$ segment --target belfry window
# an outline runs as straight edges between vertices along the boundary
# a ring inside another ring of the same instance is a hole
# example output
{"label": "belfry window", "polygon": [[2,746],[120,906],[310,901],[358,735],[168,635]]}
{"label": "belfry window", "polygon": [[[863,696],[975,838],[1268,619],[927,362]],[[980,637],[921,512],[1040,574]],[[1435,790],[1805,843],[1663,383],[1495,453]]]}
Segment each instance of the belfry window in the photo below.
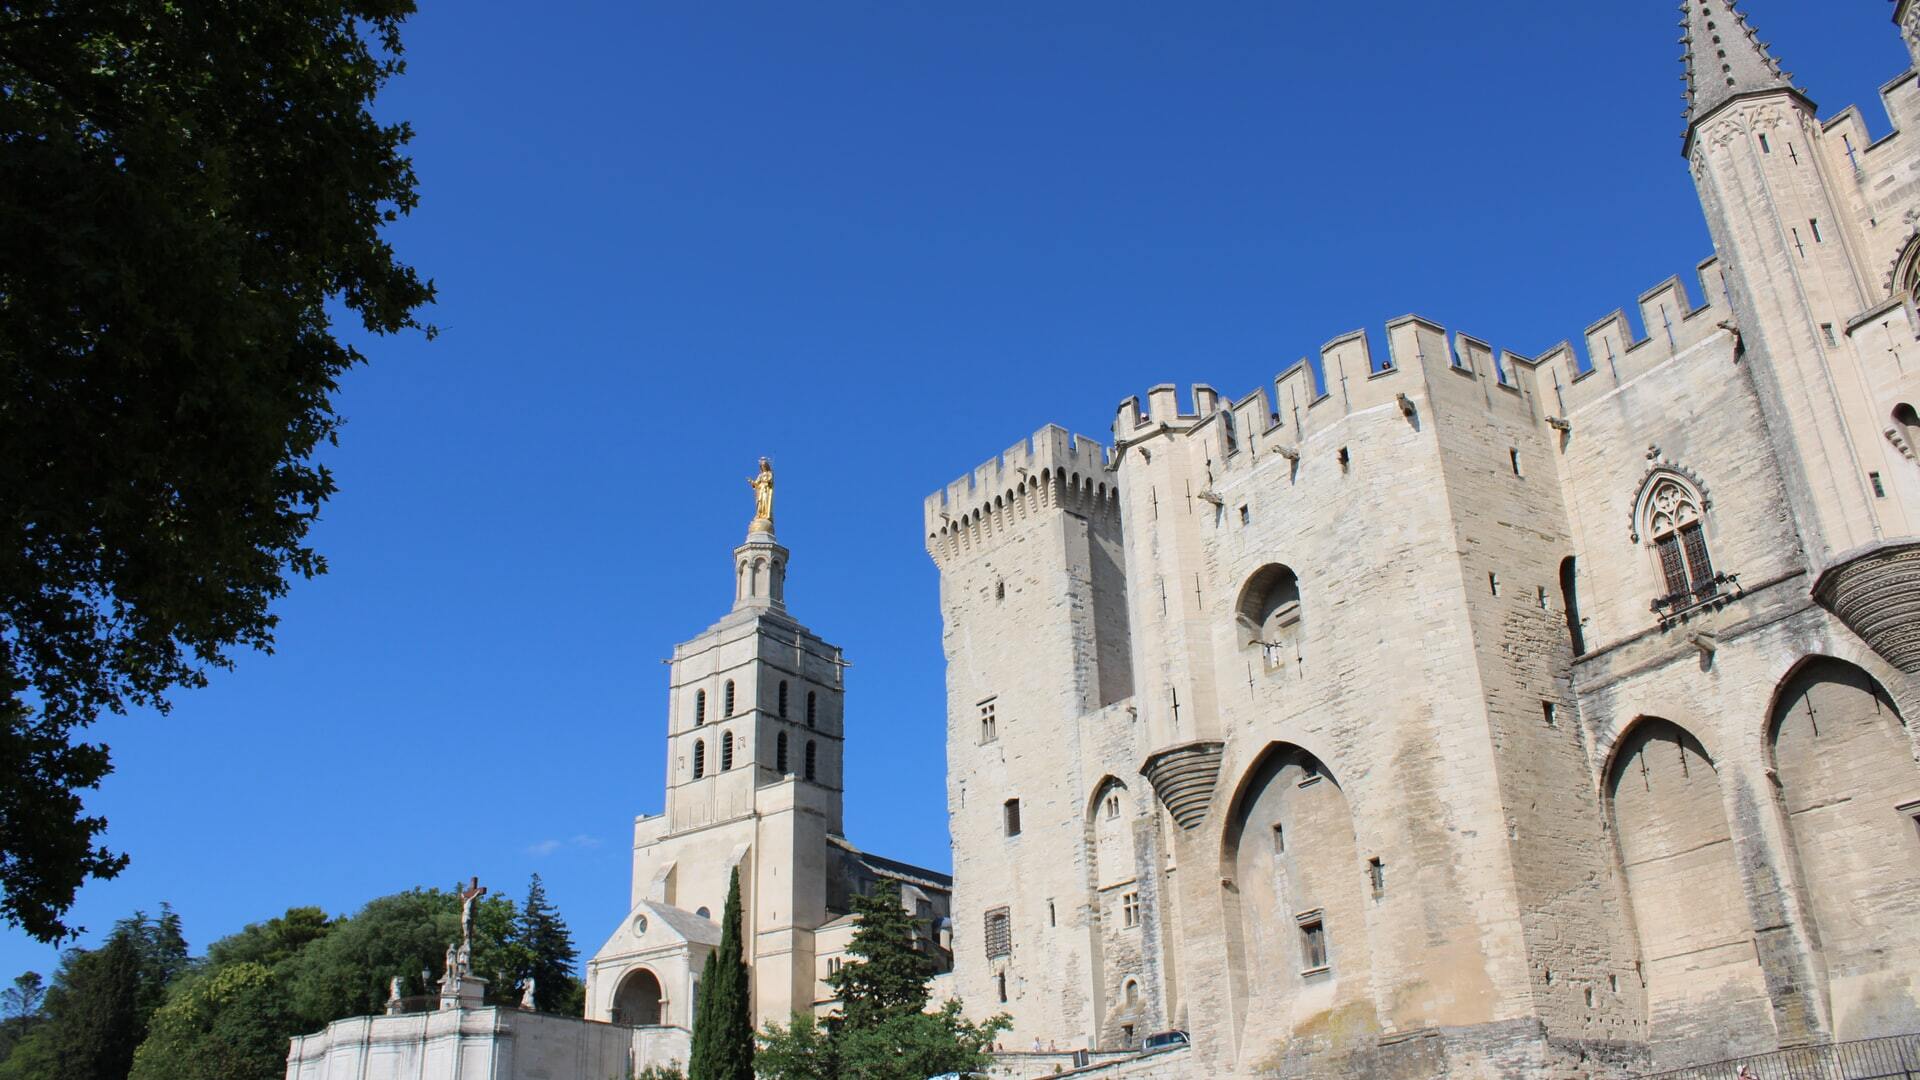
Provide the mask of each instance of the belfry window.
{"label": "belfry window", "polygon": [[788,760],[788,749],[789,741],[787,733],[783,731],[777,734],[776,741],[776,772],[783,775],[787,772]]}
{"label": "belfry window", "polygon": [[817,763],[817,748],[816,743],[810,740],[805,747],[804,758],[804,777],[809,781],[816,781]]}
{"label": "belfry window", "polygon": [[807,694],[805,723],[807,727],[812,728],[816,726],[817,714],[817,699],[816,692],[810,690]]}
{"label": "belfry window", "polygon": [[721,744],[721,751],[720,770],[724,772],[733,769],[733,733],[723,733]]}
{"label": "belfry window", "polygon": [[779,718],[786,719],[788,715],[789,685],[787,681],[783,680],[778,683],[777,700],[777,714]]}
{"label": "belfry window", "polygon": [[705,774],[705,745],[704,740],[696,740],[693,750],[692,761],[693,778],[697,780],[703,778]]}
{"label": "belfry window", "polygon": [[703,689],[697,691],[695,697],[695,712],[694,723],[696,727],[704,724],[706,711],[706,693]]}
{"label": "belfry window", "polygon": [[1655,550],[1669,601],[1678,601],[1710,592],[1714,582],[1714,572],[1704,535],[1699,496],[1672,477],[1663,477],[1656,481],[1645,500],[1645,531]]}
{"label": "belfry window", "polygon": [[723,698],[723,717],[730,717],[734,715],[735,707],[735,684],[731,679],[724,683]]}

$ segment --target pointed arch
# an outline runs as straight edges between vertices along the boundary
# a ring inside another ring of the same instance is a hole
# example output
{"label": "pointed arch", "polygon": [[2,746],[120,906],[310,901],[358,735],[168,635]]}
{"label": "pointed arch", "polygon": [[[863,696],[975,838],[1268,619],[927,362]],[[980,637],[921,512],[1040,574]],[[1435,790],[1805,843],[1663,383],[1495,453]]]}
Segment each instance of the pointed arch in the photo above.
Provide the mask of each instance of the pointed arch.
{"label": "pointed arch", "polygon": [[1715,762],[1689,730],[1662,717],[1642,716],[1629,725],[1615,744],[1606,775],[1605,802],[1639,946],[1639,975],[1645,989],[1648,1031],[1656,1065],[1662,1067],[1694,1051],[1674,1041],[1704,1029],[1746,1024],[1756,1031],[1772,1031],[1772,1015],[1754,949],[1752,920]]}
{"label": "pointed arch", "polygon": [[1835,1039],[1857,1039],[1908,1031],[1920,1020],[1920,991],[1906,975],[1920,966],[1920,947],[1911,930],[1920,923],[1920,866],[1912,850],[1919,841],[1920,768],[1915,765],[1908,727],[1887,690],[1864,669],[1840,659],[1818,654],[1800,659],[1776,687],[1766,724],[1766,750],[1776,778],[1775,797],[1787,827],[1790,859],[1806,900],[1810,935],[1822,948]]}
{"label": "pointed arch", "polygon": [[1231,880],[1223,895],[1234,1034],[1241,1061],[1262,1058],[1292,1033],[1270,1019],[1294,1015],[1294,1005],[1310,994],[1316,1011],[1370,1002],[1371,952],[1367,926],[1368,891],[1356,840],[1353,814],[1342,786],[1315,755],[1296,744],[1274,742],[1255,757],[1234,788],[1222,836],[1221,865]]}

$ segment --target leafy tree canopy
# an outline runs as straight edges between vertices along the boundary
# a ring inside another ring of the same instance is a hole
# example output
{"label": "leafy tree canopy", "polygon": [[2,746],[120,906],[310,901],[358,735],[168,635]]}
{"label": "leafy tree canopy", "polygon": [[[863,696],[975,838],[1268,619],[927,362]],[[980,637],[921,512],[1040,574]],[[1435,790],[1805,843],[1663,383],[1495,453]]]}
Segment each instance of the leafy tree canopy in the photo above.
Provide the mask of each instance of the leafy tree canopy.
{"label": "leafy tree canopy", "polygon": [[402,70],[400,28],[414,0],[92,0],[86,3],[28,0],[0,5],[0,523],[0,908],[0,918],[47,942],[75,933],[63,920],[81,882],[118,873],[127,860],[98,842],[105,820],[85,814],[79,795],[111,771],[107,748],[77,737],[102,711],[166,706],[169,690],[200,686],[240,648],[271,648],[276,620],[269,609],[294,577],[325,571],[305,536],[335,484],[315,452],[338,435],[332,401],[340,376],[364,357],[334,335],[330,301],[375,334],[411,329],[434,289],[396,257],[381,231],[417,203],[406,125],[376,121],[369,107],[383,84]]}
{"label": "leafy tree canopy", "polygon": [[146,1034],[149,1019],[164,997],[167,985],[187,966],[187,950],[177,915],[165,909],[157,920],[140,913],[117,924],[98,950],[67,950],[43,1001],[44,1022],[27,1032],[0,1066],[0,1080],[47,1080],[72,1078],[117,1078],[127,1075],[136,1049]]}
{"label": "leafy tree canopy", "polygon": [[977,1025],[963,1018],[959,1002],[949,1001],[937,1012],[927,1012],[927,981],[934,969],[929,957],[917,950],[914,926],[895,890],[884,888],[853,898],[856,928],[847,950],[855,958],[827,978],[840,1000],[840,1013],[823,1026],[808,1013],[796,1013],[787,1027],[772,1023],[762,1031],[756,1065],[762,1080],[917,1080],[945,1073],[983,1070],[989,1062],[987,1051],[997,1034],[1011,1025],[1004,1014]]}
{"label": "leafy tree canopy", "polygon": [[273,972],[261,964],[245,960],[215,970],[188,975],[172,990],[166,1003],[153,1014],[146,1037],[135,1053],[128,1080],[257,1080],[283,1073],[294,1021]]}

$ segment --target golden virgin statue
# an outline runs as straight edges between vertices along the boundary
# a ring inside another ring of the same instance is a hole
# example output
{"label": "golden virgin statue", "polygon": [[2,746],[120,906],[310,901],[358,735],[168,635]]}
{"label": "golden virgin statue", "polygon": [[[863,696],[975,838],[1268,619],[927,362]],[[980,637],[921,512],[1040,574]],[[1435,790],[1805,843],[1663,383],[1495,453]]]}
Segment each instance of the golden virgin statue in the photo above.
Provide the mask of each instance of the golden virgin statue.
{"label": "golden virgin statue", "polygon": [[773,510],[774,478],[769,459],[763,456],[759,460],[759,474],[748,481],[755,492],[755,516],[748,527],[750,532],[773,533]]}

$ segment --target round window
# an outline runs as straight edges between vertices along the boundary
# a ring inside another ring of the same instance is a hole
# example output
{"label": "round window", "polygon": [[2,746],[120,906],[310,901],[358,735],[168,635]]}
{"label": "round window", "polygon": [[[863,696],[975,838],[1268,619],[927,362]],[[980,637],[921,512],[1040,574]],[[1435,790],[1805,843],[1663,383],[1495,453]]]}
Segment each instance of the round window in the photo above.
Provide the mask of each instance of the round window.
{"label": "round window", "polygon": [[636,914],[632,923],[633,932],[637,935],[644,935],[648,928],[648,920],[645,914]]}

